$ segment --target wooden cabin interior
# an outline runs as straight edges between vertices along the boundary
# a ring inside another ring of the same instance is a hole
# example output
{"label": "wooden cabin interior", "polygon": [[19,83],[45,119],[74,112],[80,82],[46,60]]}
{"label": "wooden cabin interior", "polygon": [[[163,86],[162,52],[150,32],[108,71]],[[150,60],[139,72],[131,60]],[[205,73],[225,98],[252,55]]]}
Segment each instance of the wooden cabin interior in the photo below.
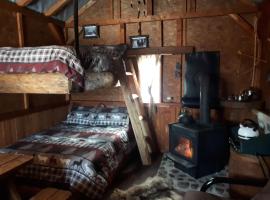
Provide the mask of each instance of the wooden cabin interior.
{"label": "wooden cabin interior", "polygon": [[270,199],[270,78],[270,0],[264,0],[47,0],[0,0],[0,189],[1,199],[57,199],[168,200]]}

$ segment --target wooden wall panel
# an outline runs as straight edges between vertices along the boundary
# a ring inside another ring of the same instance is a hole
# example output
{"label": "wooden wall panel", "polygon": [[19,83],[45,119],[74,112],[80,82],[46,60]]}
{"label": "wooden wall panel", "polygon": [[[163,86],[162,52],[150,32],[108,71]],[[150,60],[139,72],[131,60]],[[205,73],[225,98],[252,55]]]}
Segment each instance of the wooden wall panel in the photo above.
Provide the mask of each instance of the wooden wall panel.
{"label": "wooden wall panel", "polygon": [[30,17],[26,16],[25,18],[24,16],[24,30],[25,42],[25,46],[35,46],[54,45],[59,43],[57,42],[53,36],[53,35],[49,29],[48,24],[40,21],[37,19]]}
{"label": "wooden wall panel", "polygon": [[163,24],[163,46],[175,46],[176,44],[176,22],[175,20],[172,20],[168,21],[164,21]]}
{"label": "wooden wall panel", "polygon": [[[137,1],[133,1],[134,6],[132,7],[134,8],[131,8],[130,3],[132,1],[128,0],[121,0],[121,18],[137,17],[138,13],[137,8]],[[145,6],[141,6],[142,9]],[[141,16],[143,16],[143,13],[141,13]]]}
{"label": "wooden wall panel", "polygon": [[106,19],[111,18],[110,4],[109,1],[111,0],[106,0],[106,4],[104,1],[98,0],[97,0],[95,4],[86,10],[80,17],[81,18],[93,18]]}
{"label": "wooden wall panel", "polygon": [[66,95],[56,94],[30,94],[28,95],[29,101],[29,107],[31,108],[35,108],[47,105],[54,105],[58,104],[63,103],[66,101]]}
{"label": "wooden wall panel", "polygon": [[24,109],[24,105],[23,96],[22,94],[0,94],[0,114],[3,113],[15,111]]}
{"label": "wooden wall panel", "polygon": [[[181,92],[181,80],[180,73],[178,77],[176,75],[176,64],[177,62],[181,63],[181,56],[177,56],[175,55],[173,56],[163,56],[162,72],[162,98],[163,102],[174,102],[178,103],[180,102]],[[172,97],[172,99],[167,99],[170,97]]]}
{"label": "wooden wall panel", "polygon": [[90,91],[82,93],[73,93],[71,96],[72,101],[81,101],[79,100],[86,101],[95,101],[99,102],[106,101],[111,101],[122,102],[124,101],[122,92],[120,87],[113,87],[115,88],[101,89],[97,89],[93,91]]}
{"label": "wooden wall panel", "polygon": [[60,121],[64,120],[65,119],[67,114],[68,106],[63,106],[65,107],[61,107],[31,114],[13,118],[12,119],[4,120],[0,121],[0,147],[3,147],[9,145],[13,143],[19,139],[31,134],[48,128]]}
{"label": "wooden wall panel", "polygon": [[154,3],[154,14],[157,15],[164,15],[170,12],[185,12],[186,10],[186,0],[155,0]]}
{"label": "wooden wall panel", "polygon": [[118,25],[111,25],[109,26],[100,26],[100,38],[94,38],[86,39],[88,38],[83,38],[83,34],[81,34],[80,39],[80,44],[83,45],[105,45],[103,44],[110,45],[115,45],[120,44],[119,38],[119,34],[120,26]]}
{"label": "wooden wall panel", "polygon": [[143,23],[141,24],[142,32],[143,35],[149,35],[149,46],[152,47],[158,47],[162,45],[161,42],[161,26],[160,22],[156,21],[157,22],[149,22]]}
{"label": "wooden wall panel", "polygon": [[5,10],[1,9],[0,16],[0,25],[1,23],[0,30],[0,47],[7,46],[12,46],[14,47],[18,46],[18,42],[16,20],[16,14]]}
{"label": "wooden wall panel", "polygon": [[269,93],[270,89],[270,2],[266,1],[261,7],[262,11],[262,17],[260,18],[259,25],[260,37],[262,41],[262,59],[266,60],[268,62],[266,63],[260,63],[259,67],[262,71],[261,72],[261,86],[263,97],[266,103],[265,106],[266,106],[266,110],[270,113],[270,97]]}
{"label": "wooden wall panel", "polygon": [[240,7],[247,6],[249,6],[244,4],[240,1],[230,0],[223,1],[225,0],[198,0],[200,1],[196,1],[196,11],[206,11],[204,12],[215,10],[223,10],[228,9],[226,10],[232,9],[236,9]]}
{"label": "wooden wall panel", "polygon": [[220,51],[221,57],[220,69],[221,91],[221,96],[225,97],[232,94],[238,94],[244,89],[249,87],[251,83],[251,76],[252,60],[246,57],[240,56],[237,52],[239,51],[244,52],[247,54],[252,55],[253,47],[253,41],[246,32],[241,29],[235,22],[228,17],[216,17],[214,18],[208,18],[192,19],[188,20],[187,25],[187,45],[191,45],[195,46],[197,51]]}

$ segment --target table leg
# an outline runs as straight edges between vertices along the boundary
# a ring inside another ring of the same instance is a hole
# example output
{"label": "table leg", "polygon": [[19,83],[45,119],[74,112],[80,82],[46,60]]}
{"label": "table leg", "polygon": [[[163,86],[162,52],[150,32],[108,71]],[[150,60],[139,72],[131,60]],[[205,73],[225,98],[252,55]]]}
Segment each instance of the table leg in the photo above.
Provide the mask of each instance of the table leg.
{"label": "table leg", "polygon": [[9,180],[8,183],[9,199],[12,200],[21,200],[21,197],[17,191],[15,184],[14,184],[13,180]]}

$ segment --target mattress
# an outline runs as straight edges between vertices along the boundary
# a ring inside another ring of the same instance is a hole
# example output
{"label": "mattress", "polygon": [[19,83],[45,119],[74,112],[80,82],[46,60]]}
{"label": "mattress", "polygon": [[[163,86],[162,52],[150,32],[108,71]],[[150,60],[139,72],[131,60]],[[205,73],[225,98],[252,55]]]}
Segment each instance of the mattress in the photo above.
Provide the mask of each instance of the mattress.
{"label": "mattress", "polygon": [[63,184],[68,185],[71,191],[82,193],[87,197],[91,199],[101,199],[106,189],[112,181],[121,163],[131,151],[134,147],[134,143],[130,133],[130,128],[121,126],[111,127],[112,126],[99,127],[74,124],[68,124],[63,122],[43,132],[40,132],[20,140],[16,143],[6,148],[0,149],[0,153],[10,153],[8,152],[28,154],[34,155],[33,163],[26,165],[17,172],[16,176],[37,181],[44,181],[55,184]]}
{"label": "mattress", "polygon": [[59,46],[41,46],[39,47],[28,47],[20,48],[4,47],[0,48],[0,73],[61,73],[63,74],[72,81],[76,83],[80,86],[83,86],[83,79],[84,71],[81,65],[79,60],[76,56],[76,54],[73,49],[67,47]]}

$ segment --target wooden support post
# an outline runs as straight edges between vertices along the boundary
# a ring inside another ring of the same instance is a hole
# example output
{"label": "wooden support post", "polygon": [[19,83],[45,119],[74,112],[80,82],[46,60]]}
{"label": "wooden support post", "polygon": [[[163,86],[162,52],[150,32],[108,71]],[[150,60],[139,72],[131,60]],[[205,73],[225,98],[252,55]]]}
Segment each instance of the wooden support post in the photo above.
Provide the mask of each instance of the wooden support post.
{"label": "wooden support post", "polygon": [[17,25],[18,37],[19,47],[24,47],[24,37],[23,22],[23,18],[22,13],[18,12],[16,14]]}
{"label": "wooden support post", "polygon": [[160,31],[161,29],[160,35],[161,33],[160,38],[160,44],[162,48],[164,45],[164,34],[163,29],[164,31],[164,25],[163,21],[160,21]]}
{"label": "wooden support post", "polygon": [[176,46],[183,46],[183,19],[178,19],[176,22]]}
{"label": "wooden support post", "polygon": [[121,2],[122,4],[121,0],[118,0],[117,3],[117,9],[118,15],[117,13],[117,18],[120,18],[118,19],[122,18],[122,17],[121,11],[122,12]]}
{"label": "wooden support post", "polygon": [[[23,18],[22,13],[18,12],[16,14],[17,25],[18,37],[19,47],[24,47],[25,43],[24,45],[24,35],[23,22]],[[29,99],[27,94],[23,94],[23,102],[24,108],[26,111],[29,107]]]}
{"label": "wooden support post", "polygon": [[119,39],[119,43],[122,44],[126,44],[126,24],[120,24],[120,28]]}
{"label": "wooden support post", "polygon": [[[184,26],[183,28],[184,22],[183,24],[183,19],[178,19],[176,22],[176,45],[180,47],[183,46],[184,34],[183,35]],[[183,67],[182,68],[181,66],[180,73],[180,82],[179,80],[180,87],[181,94],[183,92],[183,86],[182,88],[183,84],[182,82],[183,78],[182,77]],[[183,54],[180,54],[178,60],[179,58],[178,62],[182,64],[180,65],[183,66],[184,60],[184,58]],[[183,95],[179,95],[181,96]]]}
{"label": "wooden support post", "polygon": [[111,18],[114,19],[114,0],[110,0],[110,8],[111,14]]}
{"label": "wooden support post", "polygon": [[23,94],[24,108],[25,110],[29,109],[29,98],[28,94]]}
{"label": "wooden support post", "polygon": [[56,41],[61,45],[64,45],[65,43],[65,38],[62,28],[59,27],[53,23],[48,23],[48,27]]}
{"label": "wooden support post", "polygon": [[153,0],[147,0],[146,5],[147,9],[146,7],[147,15],[147,16],[152,15],[154,14],[153,9]]}

